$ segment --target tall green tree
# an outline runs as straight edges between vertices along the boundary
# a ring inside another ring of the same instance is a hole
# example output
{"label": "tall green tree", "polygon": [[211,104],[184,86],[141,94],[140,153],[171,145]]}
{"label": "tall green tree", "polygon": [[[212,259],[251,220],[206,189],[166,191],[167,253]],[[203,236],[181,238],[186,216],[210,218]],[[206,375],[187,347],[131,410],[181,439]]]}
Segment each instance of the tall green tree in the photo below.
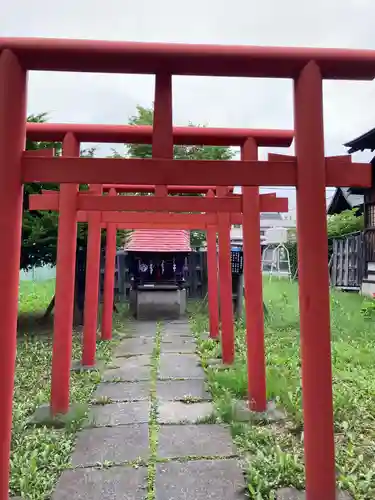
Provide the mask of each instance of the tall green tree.
{"label": "tall green tree", "polygon": [[[230,147],[212,146],[196,146],[174,145],[174,159],[206,160],[229,160],[234,157],[234,152]],[[148,108],[141,106],[137,106],[136,114],[129,118],[129,124],[134,125],[153,125],[153,107]],[[152,145],[145,145],[133,144],[127,146],[126,156],[136,158],[152,158]],[[197,230],[190,232],[191,245],[194,247],[199,247],[205,239],[205,232]],[[196,126],[190,123],[189,126]]]}

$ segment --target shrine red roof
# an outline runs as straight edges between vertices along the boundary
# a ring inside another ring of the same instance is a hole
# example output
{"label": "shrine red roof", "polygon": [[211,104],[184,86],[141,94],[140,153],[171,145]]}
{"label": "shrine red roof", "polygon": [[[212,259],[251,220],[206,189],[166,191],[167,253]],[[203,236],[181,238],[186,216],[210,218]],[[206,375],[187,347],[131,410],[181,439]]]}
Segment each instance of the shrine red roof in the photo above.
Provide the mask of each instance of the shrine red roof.
{"label": "shrine red roof", "polygon": [[135,252],[191,252],[190,241],[190,231],[185,230],[167,229],[163,230],[157,229],[136,229],[131,234],[125,246],[125,250]]}

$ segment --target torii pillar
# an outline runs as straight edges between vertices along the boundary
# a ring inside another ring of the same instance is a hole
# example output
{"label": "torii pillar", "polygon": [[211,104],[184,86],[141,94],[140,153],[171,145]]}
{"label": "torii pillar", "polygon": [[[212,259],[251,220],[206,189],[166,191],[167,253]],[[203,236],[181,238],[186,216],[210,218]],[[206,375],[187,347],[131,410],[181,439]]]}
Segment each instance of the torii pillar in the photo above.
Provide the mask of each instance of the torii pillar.
{"label": "torii pillar", "polygon": [[304,438],[306,481],[306,500],[316,500],[322,498],[335,499],[335,451],[333,417],[330,318],[327,224],[326,213],[326,173],[324,149],[322,75],[317,64],[312,60],[301,71],[294,83],[294,109],[297,168],[297,218],[298,252],[301,356],[304,426]]}
{"label": "torii pillar", "polygon": [[[95,367],[96,343],[98,320],[99,292],[100,266],[101,236],[101,213],[98,211],[93,211],[88,217],[87,255],[86,262],[85,298],[84,307],[83,347],[82,354],[82,367],[88,368]],[[90,186],[89,191],[93,194],[102,194],[102,185],[95,184]]]}
{"label": "torii pillar", "polygon": [[[113,315],[114,286],[116,247],[116,235],[117,231],[116,224],[112,223],[107,223],[106,232],[106,246],[105,259],[104,284],[102,318],[102,334],[101,336],[102,340],[112,340]],[[116,196],[116,189],[111,188],[109,192],[109,196]]]}
{"label": "torii pillar", "polygon": [[[217,227],[213,225],[208,227],[206,232],[207,236],[207,259],[208,281],[208,298],[209,320],[209,334],[211,339],[217,339],[219,335],[219,301],[218,278],[218,270],[217,247],[216,237],[217,233]],[[215,195],[212,189],[207,192],[207,197],[213,198]]]}
{"label": "torii pillar", "polygon": [[0,54],[0,202],[1,206],[0,215],[0,228],[3,238],[0,248],[0,258],[2,263],[1,274],[0,299],[1,307],[1,342],[2,360],[0,364],[0,394],[1,408],[0,437],[0,499],[7,499],[9,495],[8,490],[12,420],[12,408],[14,381],[17,335],[17,320],[19,275],[23,195],[21,159],[22,153],[25,147],[25,138],[27,82],[26,73],[19,63],[17,58],[10,50],[4,49]]}
{"label": "torii pillar", "polygon": [[[232,294],[231,248],[230,235],[231,226],[229,213],[218,213],[218,220],[219,259],[220,298],[221,333],[222,359],[223,364],[233,364],[235,353],[234,332],[234,320]],[[226,187],[222,187],[218,186],[216,190],[217,196],[226,196],[228,191]]]}
{"label": "torii pillar", "polygon": [[[243,211],[243,246],[246,325],[247,363],[248,379],[248,396],[249,408],[255,411],[262,412],[266,410],[266,380],[264,334],[263,289],[261,265],[260,226],[260,199],[258,187],[242,187]],[[258,160],[258,148],[255,140],[249,137],[241,149],[241,160]]]}
{"label": "torii pillar", "polygon": [[[69,408],[69,399],[70,377],[72,359],[72,333],[74,310],[75,280],[76,246],[77,233],[76,210],[78,184],[61,184],[59,200],[59,213],[56,274],[54,329],[54,336],[52,358],[51,391],[51,411],[52,415],[68,413]],[[63,155],[80,157],[80,145],[73,134],[67,133],[63,142]]]}

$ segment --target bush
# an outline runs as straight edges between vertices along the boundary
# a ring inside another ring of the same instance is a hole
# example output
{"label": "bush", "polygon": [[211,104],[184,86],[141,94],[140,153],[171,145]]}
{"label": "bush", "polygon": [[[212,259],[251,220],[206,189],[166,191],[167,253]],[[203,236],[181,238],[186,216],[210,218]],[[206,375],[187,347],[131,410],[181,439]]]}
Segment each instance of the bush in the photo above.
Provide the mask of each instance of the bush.
{"label": "bush", "polygon": [[[353,209],[351,210],[346,210],[338,214],[328,216],[327,225],[328,247],[328,262],[332,253],[332,243],[333,239],[347,235],[356,232],[364,230],[364,219],[362,214],[358,216],[358,209]],[[286,244],[290,256],[290,260],[292,277],[298,276],[298,271],[297,242],[291,241]],[[298,240],[298,231],[296,234]]]}

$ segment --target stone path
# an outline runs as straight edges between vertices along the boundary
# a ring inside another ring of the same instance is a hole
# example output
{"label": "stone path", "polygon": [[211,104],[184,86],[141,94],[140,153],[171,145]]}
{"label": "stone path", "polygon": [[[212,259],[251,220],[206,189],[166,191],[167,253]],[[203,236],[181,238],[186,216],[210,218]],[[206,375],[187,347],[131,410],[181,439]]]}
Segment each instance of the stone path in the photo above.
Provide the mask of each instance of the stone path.
{"label": "stone path", "polygon": [[173,321],[159,325],[153,322],[132,322],[131,337],[123,340],[117,349],[113,364],[103,375],[103,381],[96,390],[86,428],[79,433],[72,459],[73,469],[63,472],[51,500],[121,500],[244,500],[244,480],[228,428],[215,422],[210,396],[205,387],[205,375],[195,351],[196,345],[186,321]]}

